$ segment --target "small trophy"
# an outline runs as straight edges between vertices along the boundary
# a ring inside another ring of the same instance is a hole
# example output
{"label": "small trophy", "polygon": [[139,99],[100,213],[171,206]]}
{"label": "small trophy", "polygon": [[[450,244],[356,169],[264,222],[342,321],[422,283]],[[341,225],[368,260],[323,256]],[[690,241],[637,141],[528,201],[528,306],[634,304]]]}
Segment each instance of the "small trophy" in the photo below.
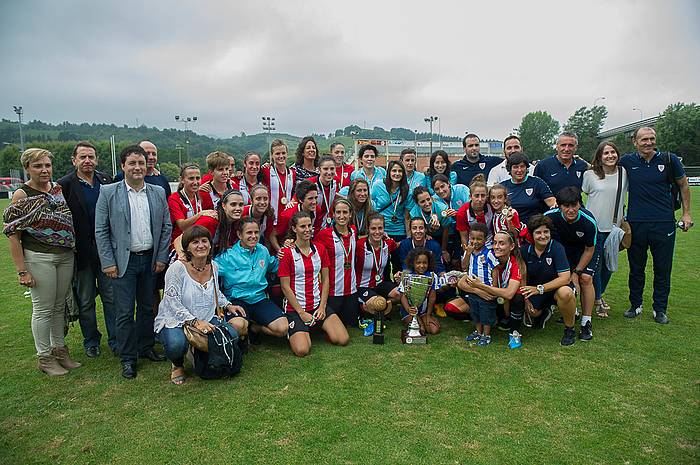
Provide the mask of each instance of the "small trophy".
{"label": "small trophy", "polygon": [[[433,276],[426,276],[403,272],[401,278],[403,286],[404,294],[410,306],[418,308],[423,304],[433,286]],[[402,342],[406,344],[427,344],[427,335],[421,334],[418,319],[418,314],[413,316],[407,330],[402,330]]]}

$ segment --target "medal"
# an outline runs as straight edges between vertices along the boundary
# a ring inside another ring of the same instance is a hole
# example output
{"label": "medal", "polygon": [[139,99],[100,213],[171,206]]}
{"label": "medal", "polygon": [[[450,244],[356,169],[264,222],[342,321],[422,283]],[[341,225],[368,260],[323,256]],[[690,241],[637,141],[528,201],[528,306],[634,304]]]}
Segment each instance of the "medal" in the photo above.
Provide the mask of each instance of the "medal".
{"label": "medal", "polygon": [[344,265],[344,269],[346,270],[350,270],[351,268],[351,263],[349,262],[345,262]]}
{"label": "medal", "polygon": [[281,196],[280,202],[282,205],[286,205],[287,203],[287,199],[284,195],[282,198]]}
{"label": "medal", "polygon": [[394,215],[391,216],[391,221],[394,222],[398,221],[397,220],[397,217]]}
{"label": "medal", "polygon": [[326,220],[326,222],[329,226],[332,222],[332,218],[331,217],[327,217]]}
{"label": "medal", "polygon": [[441,212],[441,216],[443,217],[447,217],[447,212],[448,211],[444,210]]}

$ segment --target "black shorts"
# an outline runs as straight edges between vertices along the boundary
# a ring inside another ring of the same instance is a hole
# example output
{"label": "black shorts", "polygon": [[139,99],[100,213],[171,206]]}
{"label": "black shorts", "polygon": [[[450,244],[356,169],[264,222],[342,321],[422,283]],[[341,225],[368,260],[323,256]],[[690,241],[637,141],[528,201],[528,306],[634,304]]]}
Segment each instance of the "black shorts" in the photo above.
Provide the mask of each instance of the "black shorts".
{"label": "black shorts", "polygon": [[[542,294],[536,294],[528,298],[534,309],[541,311],[552,306],[552,305],[556,305],[555,294],[556,291],[549,291]],[[571,288],[574,289],[573,283],[566,284]]]}
{"label": "black shorts", "polygon": [[[246,319],[254,322],[262,326],[267,326],[271,323],[279,318],[283,318],[285,314],[278,306],[269,299],[266,298],[254,304],[249,304],[241,300],[234,299],[230,302],[234,305],[242,306],[246,312]],[[231,318],[240,315],[228,313],[227,311],[226,316],[227,321]]]}
{"label": "black shorts", "polygon": [[344,296],[328,296],[328,306],[332,307],[343,323],[346,326],[358,327],[359,307],[358,293],[357,292]]}
{"label": "black shorts", "polygon": [[[579,261],[583,253],[583,251],[579,249],[565,248],[567,259],[571,267],[571,273],[573,274]],[[599,260],[601,259],[600,254],[600,250],[596,248],[594,253],[586,267],[582,271],[582,273],[587,275],[594,276],[596,272],[598,265]]]}
{"label": "black shorts", "polygon": [[381,296],[388,299],[391,292],[398,287],[398,284],[393,282],[384,280],[379,284],[373,288],[362,287],[358,288],[358,292],[357,294],[359,302],[364,305],[373,297],[377,296]]}
{"label": "black shorts", "polygon": [[337,313],[327,304],[325,319],[319,322],[314,322],[313,326],[309,326],[304,322],[296,311],[289,312],[285,313],[288,320],[288,338],[298,332],[302,332],[309,333],[313,330],[317,330],[321,329],[323,324],[327,318]]}

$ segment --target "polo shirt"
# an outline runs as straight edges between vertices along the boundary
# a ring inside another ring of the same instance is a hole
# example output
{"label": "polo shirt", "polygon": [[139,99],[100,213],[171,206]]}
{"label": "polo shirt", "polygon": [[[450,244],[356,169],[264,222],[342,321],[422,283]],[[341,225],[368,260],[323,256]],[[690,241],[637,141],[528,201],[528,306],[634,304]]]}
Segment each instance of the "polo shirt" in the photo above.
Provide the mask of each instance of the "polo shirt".
{"label": "polo shirt", "polygon": [[85,202],[85,209],[87,210],[90,221],[94,226],[95,220],[95,212],[97,200],[99,196],[101,183],[98,176],[93,175],[93,184],[91,185],[86,181],[76,175],[80,184]]}
{"label": "polo shirt", "polygon": [[[658,151],[648,162],[637,152],[624,155],[618,163],[627,170],[628,182],[628,201],[627,220],[631,222],[650,222],[675,221],[674,209],[672,205],[671,186],[667,179],[667,167],[664,162],[665,155]],[[678,180],[686,175],[682,164],[677,156],[671,152],[670,156],[674,179]]]}
{"label": "polo shirt", "polygon": [[581,189],[583,180],[583,173],[587,170],[588,166],[584,161],[578,158],[574,158],[569,168],[567,168],[558,159],[555,155],[538,162],[534,169],[533,174],[543,180],[549,187],[551,191],[555,196],[559,191],[565,187],[574,186]]}
{"label": "polo shirt", "polygon": [[487,179],[492,168],[501,163],[503,159],[501,157],[487,156],[480,154],[477,162],[473,163],[468,160],[466,156],[452,164],[451,170],[456,173],[456,183],[468,186],[476,174],[484,174],[486,180]]}
{"label": "polo shirt", "polygon": [[510,205],[517,210],[521,221],[526,224],[531,216],[540,213],[545,213],[549,208],[543,200],[553,196],[549,186],[539,177],[527,175],[525,181],[515,184],[511,178],[501,183],[507,189],[507,195],[510,201]]}
{"label": "polo shirt", "polygon": [[587,247],[592,247],[596,245],[597,229],[597,224],[592,214],[584,208],[580,208],[576,220],[570,223],[564,218],[563,214],[559,208],[555,208],[546,212],[545,215],[551,219],[554,225],[554,229],[552,232],[552,237],[563,245],[565,249],[574,252],[581,253]]}
{"label": "polo shirt", "polygon": [[[441,253],[442,253],[440,244],[434,240],[426,240],[424,245],[422,246],[430,251],[434,256],[436,264],[436,273],[440,274],[445,272],[445,266],[443,262]],[[406,269],[406,259],[409,253],[416,247],[413,238],[405,238],[399,244],[398,255],[402,269]]]}
{"label": "polo shirt", "polygon": [[550,240],[549,244],[541,256],[538,257],[534,245],[528,244],[521,246],[521,254],[527,270],[527,285],[534,286],[546,283],[556,279],[561,272],[570,271],[569,265],[564,248],[560,243],[555,240]]}

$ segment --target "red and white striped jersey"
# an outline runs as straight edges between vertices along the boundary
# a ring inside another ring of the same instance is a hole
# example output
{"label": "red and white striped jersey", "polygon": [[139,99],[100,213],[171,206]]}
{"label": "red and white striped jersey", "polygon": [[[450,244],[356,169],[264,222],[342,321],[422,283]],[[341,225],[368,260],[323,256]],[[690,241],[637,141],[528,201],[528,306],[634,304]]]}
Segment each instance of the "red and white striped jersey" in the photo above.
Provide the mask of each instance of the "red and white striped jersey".
{"label": "red and white striped jersey", "polygon": [[[290,203],[294,195],[294,190],[296,178],[294,171],[287,169],[285,173],[276,171],[273,167],[270,166],[261,168],[263,175],[262,183],[270,189],[270,203],[275,213],[275,224],[277,224],[280,212],[284,210],[286,205]],[[281,202],[282,197],[286,198],[286,203]]]}
{"label": "red and white striped jersey", "polygon": [[251,204],[252,200],[250,196],[250,191],[254,186],[257,182],[253,184],[249,184],[246,180],[245,177],[235,178],[232,181],[233,188],[237,189],[241,192],[245,206]]}
{"label": "red and white striped jersey", "polygon": [[[290,286],[303,311],[312,312],[321,304],[321,269],[329,267],[329,261],[325,249],[316,247],[312,244],[309,256],[304,255],[296,246],[282,249],[283,255],[279,265],[278,273],[279,277],[290,277]],[[292,313],[296,311],[288,301],[285,308],[287,313]]]}
{"label": "red and white striped jersey", "polygon": [[[297,204],[292,207],[284,209],[281,212],[278,216],[275,228],[280,245],[282,244],[287,236],[290,226],[292,217],[296,212],[301,211],[301,205]],[[320,213],[320,209],[317,204],[315,213],[313,217],[314,221],[314,225],[313,238],[319,233],[319,228],[317,228],[315,220]]]}
{"label": "red and white striped jersey", "polygon": [[316,217],[314,225],[315,229],[319,230],[331,227],[332,223],[332,213],[330,210],[337,194],[341,186],[334,179],[329,185],[324,187],[318,180],[317,176],[307,179],[311,182],[315,183],[317,187],[318,199],[317,204],[321,214]]}
{"label": "red and white striped jersey", "polygon": [[342,236],[336,232],[334,228],[327,228],[320,231],[314,239],[316,247],[326,250],[329,260],[329,296],[346,296],[355,293],[357,289],[355,275],[355,265],[354,261],[356,246],[356,235],[352,226],[348,235]]}
{"label": "red and white striped jersey", "polygon": [[202,210],[216,210],[217,207],[222,195],[228,190],[232,188],[232,183],[228,182],[224,190],[225,191],[217,192],[213,185],[213,181],[210,181],[211,192],[208,193],[204,192],[200,192],[200,197]]}
{"label": "red and white striped jersey", "polygon": [[351,185],[350,176],[354,170],[354,166],[349,164],[343,163],[342,166],[336,166],[336,175],[334,179],[339,186],[339,188],[348,187]]}
{"label": "red and white striped jersey", "polygon": [[487,204],[483,213],[479,214],[474,212],[469,203],[465,203],[458,210],[455,218],[457,231],[464,231],[469,232],[472,224],[478,223],[482,223],[486,225],[488,229],[488,233],[486,239],[486,244],[491,244],[493,239],[493,216],[494,216],[492,208]]}
{"label": "red and white striped jersey", "polygon": [[381,248],[379,251],[375,251],[370,245],[367,236],[358,240],[356,245],[357,249],[355,267],[357,282],[357,287],[367,287],[372,288],[379,284],[383,281],[383,276],[384,270],[388,263],[390,254],[397,248],[396,242],[390,238],[382,241]]}

